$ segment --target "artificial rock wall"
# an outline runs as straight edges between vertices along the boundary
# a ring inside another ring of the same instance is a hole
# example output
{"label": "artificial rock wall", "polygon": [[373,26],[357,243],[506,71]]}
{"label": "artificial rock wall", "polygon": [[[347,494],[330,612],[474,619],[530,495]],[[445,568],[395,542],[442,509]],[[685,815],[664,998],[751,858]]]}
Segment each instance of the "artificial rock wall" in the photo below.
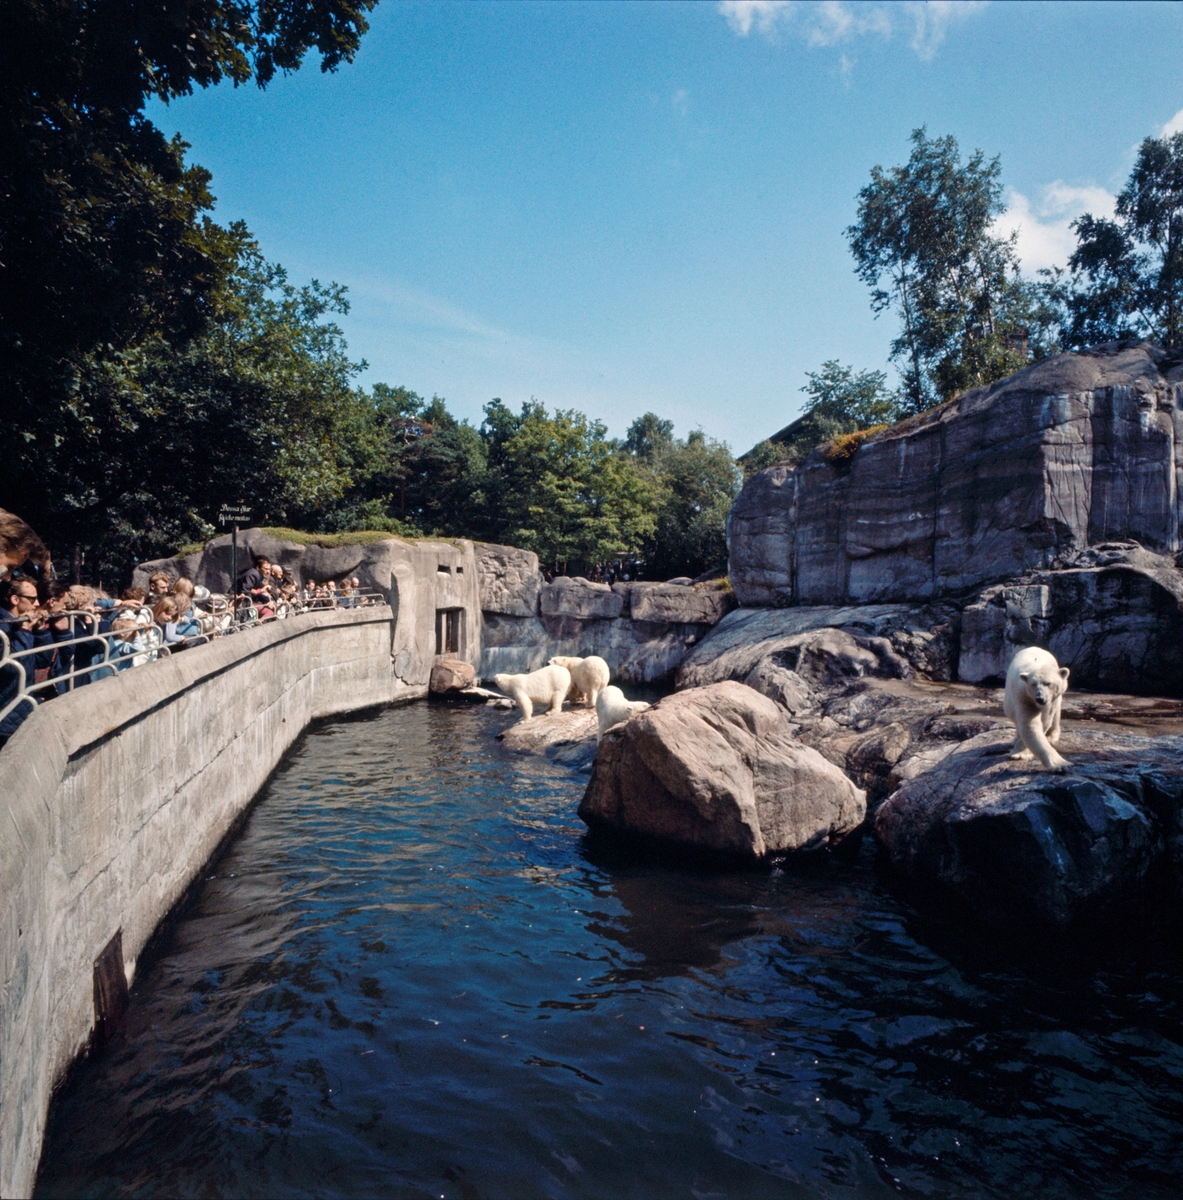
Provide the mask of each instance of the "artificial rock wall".
{"label": "artificial rock wall", "polygon": [[596,584],[579,577],[560,577],[546,584],[535,553],[495,544],[478,544],[475,549],[479,574],[482,617],[482,651],[479,672],[487,681],[499,672],[520,673],[538,669],[553,655],[600,656],[608,662],[614,680],[635,685],[667,683],[687,653],[736,603],[729,589],[679,583],[640,583]]}
{"label": "artificial rock wall", "polygon": [[1064,566],[1092,546],[1108,542],[1133,542],[1162,555],[1180,550],[1181,483],[1183,479],[1183,358],[1145,344],[1129,347],[1114,345],[1052,358],[871,437],[847,460],[834,461],[815,451],[795,468],[782,465],[763,471],[747,482],[729,517],[730,578],[741,604],[774,606],[925,601],[957,596],[1037,570]]}

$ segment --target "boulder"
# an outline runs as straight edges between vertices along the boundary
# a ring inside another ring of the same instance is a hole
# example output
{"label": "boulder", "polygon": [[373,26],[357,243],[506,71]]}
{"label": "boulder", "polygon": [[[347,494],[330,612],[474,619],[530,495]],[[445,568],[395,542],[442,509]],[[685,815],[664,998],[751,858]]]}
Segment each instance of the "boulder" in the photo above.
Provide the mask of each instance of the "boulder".
{"label": "boulder", "polygon": [[[951,679],[956,656],[957,612],[950,606],[881,605],[834,607],[817,606],[786,609],[738,609],[725,616],[686,657],[677,673],[678,688],[700,686],[726,679],[745,680],[763,659],[788,651],[799,657],[798,649],[808,641],[801,636],[828,629],[844,631],[847,645],[856,645],[878,663],[889,662],[888,674],[904,675],[912,672],[934,679]],[[872,660],[864,658],[864,669],[856,669],[851,662],[843,673],[850,675],[867,674]]]}
{"label": "boulder", "polygon": [[548,617],[571,617],[581,619],[613,619],[621,615],[625,600],[607,584],[592,583],[581,577],[569,577],[561,576],[541,589],[541,613]]}
{"label": "boulder", "polygon": [[728,588],[697,588],[669,583],[663,584],[640,583],[628,585],[629,603],[629,614],[633,620],[670,623],[714,625],[736,606],[735,594]]}
{"label": "boulder", "polygon": [[483,612],[508,616],[531,618],[537,615],[542,584],[537,553],[508,546],[486,543],[476,543],[474,547],[479,580],[480,605]]}
{"label": "boulder", "polygon": [[1155,554],[1134,543],[1106,544],[1082,552],[1066,570],[1032,572],[1014,583],[984,590],[963,612],[958,674],[968,682],[1002,679],[1014,653],[1023,646],[1037,644],[1050,650],[1060,663],[1072,669],[1072,685],[1138,694],[1177,696],[1183,694],[1183,575],[1171,556]]}
{"label": "boulder", "polygon": [[774,703],[742,684],[729,681],[676,693],[604,735],[578,815],[588,824],[656,838],[675,844],[756,859],[778,853],[825,845],[857,829],[866,814],[865,794],[815,751],[797,742],[783,713]]}
{"label": "boulder", "polygon": [[729,576],[741,605],[827,605],[928,601],[1013,579],[1031,570],[1061,567],[1087,547],[1122,538],[1164,553],[1178,549],[1182,496],[1175,485],[1183,465],[1175,449],[1183,443],[1183,361],[1144,342],[1136,346],[1114,344],[1049,359],[866,438],[849,456],[818,449],[795,467],[782,464],[758,473],[746,483],[729,516]]}
{"label": "boulder", "polygon": [[1183,845],[1183,736],[1150,738],[1066,728],[1059,748],[1072,765],[1068,775],[1053,775],[1008,756],[1012,740],[1007,729],[984,733],[953,748],[894,792],[879,809],[874,828],[895,869],[914,882],[958,898],[982,921],[1062,927],[1134,898],[1162,866],[1178,879]]}
{"label": "boulder", "polygon": [[594,710],[583,708],[539,715],[527,722],[518,721],[497,735],[506,748],[516,753],[545,755],[577,770],[587,768],[596,754],[597,717]]}
{"label": "boulder", "polygon": [[452,658],[436,659],[431,670],[429,688],[431,693],[439,695],[451,692],[458,692],[473,685],[476,675],[474,667],[468,662]]}

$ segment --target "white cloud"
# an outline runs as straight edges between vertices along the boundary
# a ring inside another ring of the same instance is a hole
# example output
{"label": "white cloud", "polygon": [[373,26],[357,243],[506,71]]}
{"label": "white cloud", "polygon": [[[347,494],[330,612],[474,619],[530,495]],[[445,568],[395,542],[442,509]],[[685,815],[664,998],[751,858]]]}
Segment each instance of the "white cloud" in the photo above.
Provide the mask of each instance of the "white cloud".
{"label": "white cloud", "polygon": [[754,24],[760,33],[769,36],[773,33],[778,19],[783,16],[791,15],[790,0],[720,0],[719,9],[738,36],[749,37]]}
{"label": "white cloud", "polygon": [[753,29],[771,40],[775,38],[781,25],[798,18],[801,33],[810,45],[825,47],[846,43],[863,36],[876,35],[889,40],[895,32],[895,17],[903,12],[911,26],[910,46],[923,61],[931,61],[944,40],[949,26],[985,7],[986,0],[914,0],[894,6],[865,3],[854,4],[838,0],[721,0],[717,8],[738,36],[749,37]]}
{"label": "white cloud", "polygon": [[857,11],[838,0],[824,0],[810,9],[806,17],[809,44],[817,46],[830,46],[870,33],[876,33],[889,39],[892,32],[891,20],[883,9],[870,6],[860,6]]}
{"label": "white cloud", "polygon": [[679,116],[685,117],[688,113],[690,98],[689,92],[685,89],[680,88],[675,91],[671,98],[671,103],[674,110]]}
{"label": "white cloud", "polygon": [[1167,137],[1179,132],[1183,132],[1183,109],[1180,109],[1162,128],[1160,135],[1162,137]]}
{"label": "white cloud", "polygon": [[986,7],[985,0],[923,0],[905,5],[912,19],[913,31],[910,43],[912,48],[923,61],[931,61],[944,40],[948,28],[952,23],[965,19]]}
{"label": "white cloud", "polygon": [[1112,217],[1116,196],[1099,186],[1073,187],[1059,180],[1041,188],[1039,201],[1033,203],[1026,195],[1012,190],[1009,195],[1008,207],[995,223],[995,231],[1003,236],[1018,230],[1016,248],[1023,270],[1030,274],[1041,268],[1056,266],[1065,267],[1069,256],[1076,247],[1076,236],[1070,227],[1072,221],[1087,211],[1097,217]]}

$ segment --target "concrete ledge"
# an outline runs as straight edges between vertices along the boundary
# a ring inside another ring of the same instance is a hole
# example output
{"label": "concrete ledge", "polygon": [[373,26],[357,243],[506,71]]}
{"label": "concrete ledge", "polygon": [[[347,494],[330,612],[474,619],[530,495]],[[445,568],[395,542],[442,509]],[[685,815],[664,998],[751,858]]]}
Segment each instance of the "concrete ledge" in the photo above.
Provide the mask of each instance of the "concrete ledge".
{"label": "concrete ledge", "polygon": [[312,613],[253,629],[87,686],[42,706],[29,716],[0,755],[0,1106],[0,1196],[28,1196],[33,1188],[52,1088],[88,1041],[94,1024],[93,961],[120,929],[129,980],[142,947],[252,800],[293,740],[315,718],[425,695],[427,682],[407,682],[397,674],[394,613],[384,606]]}

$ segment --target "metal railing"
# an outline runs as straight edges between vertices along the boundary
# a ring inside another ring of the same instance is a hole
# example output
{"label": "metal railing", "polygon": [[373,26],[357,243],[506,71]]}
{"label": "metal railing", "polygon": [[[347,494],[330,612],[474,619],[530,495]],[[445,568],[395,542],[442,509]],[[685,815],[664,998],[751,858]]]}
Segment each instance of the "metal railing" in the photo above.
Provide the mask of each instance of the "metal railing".
{"label": "metal railing", "polygon": [[[386,603],[388,597],[375,590],[361,589],[344,594],[303,597],[282,600],[270,606],[240,600],[233,609],[227,596],[215,594],[189,611],[200,632],[166,639],[165,629],[155,621],[148,605],[124,601],[98,610],[52,612],[48,622],[69,620],[68,637],[59,637],[44,624],[30,632],[42,639],[31,647],[13,649],[9,634],[0,625],[0,725],[23,706],[30,714],[38,705],[81,686],[247,629],[312,611],[353,610]],[[99,626],[113,613],[113,620],[135,621],[135,627],[99,632]],[[20,621],[4,622],[11,627]],[[33,671],[27,669],[32,659]]]}

